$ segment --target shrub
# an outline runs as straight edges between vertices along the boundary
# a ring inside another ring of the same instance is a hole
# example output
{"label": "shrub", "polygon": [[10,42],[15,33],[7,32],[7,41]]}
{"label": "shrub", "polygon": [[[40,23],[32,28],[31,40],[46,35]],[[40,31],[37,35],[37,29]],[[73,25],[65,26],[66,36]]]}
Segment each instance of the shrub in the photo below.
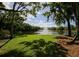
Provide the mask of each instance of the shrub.
{"label": "shrub", "polygon": [[60,34],[64,34],[64,26],[63,28],[62,26],[58,28],[58,33]]}
{"label": "shrub", "polygon": [[2,39],[6,39],[10,38],[10,32],[7,30],[2,30],[0,33],[0,38]]}

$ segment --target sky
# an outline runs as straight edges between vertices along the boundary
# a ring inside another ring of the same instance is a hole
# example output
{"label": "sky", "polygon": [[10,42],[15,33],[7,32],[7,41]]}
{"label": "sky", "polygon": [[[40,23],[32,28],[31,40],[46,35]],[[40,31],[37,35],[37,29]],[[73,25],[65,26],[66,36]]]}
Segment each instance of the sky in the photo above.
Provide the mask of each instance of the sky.
{"label": "sky", "polygon": [[[57,24],[56,26],[55,21],[52,21],[54,20],[50,17],[49,19],[51,20],[47,21],[47,17],[41,14],[43,13],[50,10],[50,7],[47,7],[43,10],[38,11],[36,17],[32,16],[34,15],[28,14],[26,18],[25,16],[26,20],[23,22],[26,23],[27,23],[33,26],[46,27],[57,27]],[[3,2],[4,6],[5,5],[7,9],[11,9],[13,4],[12,2]],[[67,26],[67,22],[65,25],[61,24],[63,25],[61,26]],[[71,24],[75,24],[75,22],[71,22]]]}

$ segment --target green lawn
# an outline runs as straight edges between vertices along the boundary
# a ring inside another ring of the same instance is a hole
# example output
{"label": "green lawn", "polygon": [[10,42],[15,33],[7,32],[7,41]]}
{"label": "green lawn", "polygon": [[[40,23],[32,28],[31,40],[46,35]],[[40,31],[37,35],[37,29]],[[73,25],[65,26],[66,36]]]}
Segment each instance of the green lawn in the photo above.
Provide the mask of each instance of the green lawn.
{"label": "green lawn", "polygon": [[23,49],[22,48],[26,46],[23,45],[18,43],[20,43],[26,41],[31,41],[35,40],[44,39],[45,41],[49,41],[56,42],[57,41],[55,37],[57,36],[55,35],[37,35],[33,34],[35,35],[27,35],[17,36],[14,38],[8,43],[3,47],[0,49],[0,54],[6,53],[6,52],[11,50],[16,49],[20,51],[21,50],[22,52]]}

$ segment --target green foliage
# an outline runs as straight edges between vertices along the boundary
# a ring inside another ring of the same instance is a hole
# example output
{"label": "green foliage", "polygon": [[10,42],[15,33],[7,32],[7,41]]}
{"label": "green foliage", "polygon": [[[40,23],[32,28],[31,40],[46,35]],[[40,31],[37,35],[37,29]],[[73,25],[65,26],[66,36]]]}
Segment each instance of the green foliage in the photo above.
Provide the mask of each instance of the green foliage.
{"label": "green foliage", "polygon": [[[23,18],[26,17],[27,16],[27,12],[28,13],[35,15],[36,15],[36,11],[40,9],[41,7],[39,4],[41,3],[34,3],[30,2],[32,3],[20,2],[14,2],[13,4],[13,8],[10,10],[7,9],[7,11],[5,10],[1,10],[0,13],[1,14],[0,17],[0,29],[3,28],[1,29],[6,29],[10,31],[11,33],[10,32],[11,36],[12,37],[13,37],[15,33],[16,35],[19,31],[20,33],[19,34],[23,33],[26,32],[26,29],[28,33],[29,32],[33,31],[33,32],[38,30],[38,27],[33,27],[29,25],[28,26],[23,23],[25,19]],[[5,7],[1,1],[0,5],[1,9],[3,7]],[[27,9],[27,5],[28,6],[33,8],[31,10]],[[29,28],[23,28],[27,26]],[[21,15],[24,16],[24,17],[21,17]],[[16,8],[16,6],[17,6],[17,7]],[[37,8],[36,9],[36,7],[37,7]],[[2,14],[2,12],[3,12],[3,13]],[[24,32],[23,31],[24,29]]]}
{"label": "green foliage", "polygon": [[[32,26],[28,24],[24,23],[22,24],[16,24],[15,27],[15,35],[16,33],[19,34],[26,34],[24,33],[29,34],[33,34],[36,30],[37,32],[40,28],[41,27]],[[18,25],[20,26],[17,26]]]}
{"label": "green foliage", "polygon": [[64,27],[60,26],[57,30],[59,34],[64,34]]}
{"label": "green foliage", "polygon": [[0,8],[4,8],[5,7],[1,1],[0,4]]}
{"label": "green foliage", "polygon": [[10,37],[10,32],[7,30],[1,30],[0,33],[0,39],[9,39]]}

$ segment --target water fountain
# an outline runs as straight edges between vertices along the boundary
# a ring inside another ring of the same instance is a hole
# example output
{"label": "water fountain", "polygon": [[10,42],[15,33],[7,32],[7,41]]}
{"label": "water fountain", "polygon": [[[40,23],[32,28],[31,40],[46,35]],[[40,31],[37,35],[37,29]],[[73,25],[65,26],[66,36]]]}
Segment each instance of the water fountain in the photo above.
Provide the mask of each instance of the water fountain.
{"label": "water fountain", "polygon": [[52,35],[52,31],[48,30],[47,26],[46,28],[45,26],[43,29],[36,32],[34,33],[41,34],[47,35],[45,34],[49,35]]}

